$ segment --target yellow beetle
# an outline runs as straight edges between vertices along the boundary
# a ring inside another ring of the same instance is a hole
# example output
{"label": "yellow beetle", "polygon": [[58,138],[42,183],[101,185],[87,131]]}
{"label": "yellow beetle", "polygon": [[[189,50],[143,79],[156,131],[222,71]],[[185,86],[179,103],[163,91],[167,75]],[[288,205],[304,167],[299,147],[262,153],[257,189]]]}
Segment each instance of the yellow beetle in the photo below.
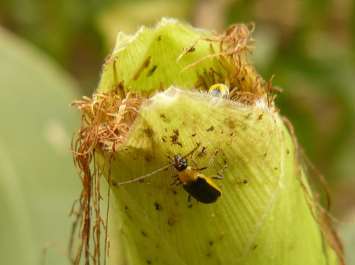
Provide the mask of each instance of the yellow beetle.
{"label": "yellow beetle", "polygon": [[192,197],[198,201],[206,204],[215,202],[221,195],[221,191],[219,187],[214,183],[212,179],[222,179],[224,176],[218,175],[211,177],[206,176],[199,171],[207,168],[203,168],[195,169],[188,165],[187,156],[191,155],[195,151],[199,145],[197,147],[186,155],[183,156],[179,154],[173,156],[170,163],[156,170],[145,175],[121,182],[116,184],[117,186],[136,182],[140,181],[157,173],[165,170],[169,167],[172,166],[179,172],[175,177],[173,184],[181,184],[186,192],[189,194],[189,198]]}

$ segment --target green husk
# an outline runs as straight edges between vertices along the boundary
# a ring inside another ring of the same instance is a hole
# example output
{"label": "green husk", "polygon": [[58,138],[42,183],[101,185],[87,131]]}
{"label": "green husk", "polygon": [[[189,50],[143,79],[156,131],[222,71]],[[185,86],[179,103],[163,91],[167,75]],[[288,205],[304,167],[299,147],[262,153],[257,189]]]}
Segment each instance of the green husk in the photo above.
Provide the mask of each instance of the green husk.
{"label": "green husk", "polygon": [[[218,36],[208,32],[199,30],[172,20],[164,20],[154,29],[143,28],[134,36],[119,35],[117,44],[111,56],[105,64],[97,95],[90,101],[78,103],[87,119],[82,127],[76,150],[96,152],[96,166],[101,169],[110,184],[109,264],[190,264],[318,264],[338,264],[342,262],[335,235],[324,228],[318,205],[311,193],[302,167],[298,159],[296,143],[274,106],[271,83],[262,80],[247,60],[250,41],[248,28],[242,25],[229,28],[226,33]],[[207,176],[214,176],[226,165],[224,179],[216,183],[222,189],[222,196],[214,204],[205,204],[192,200],[192,207],[187,200],[187,194],[181,186],[172,186],[174,170],[162,171],[140,182],[118,186],[119,182],[141,176],[168,164],[167,155],[187,154],[197,146],[201,146],[188,161],[195,167],[208,167],[203,173]],[[213,97],[206,92],[211,84],[222,82],[228,84],[232,92],[229,99]],[[93,156],[76,157],[79,166],[85,164],[83,179],[91,179],[88,164]],[[84,191],[93,188],[84,184]],[[92,141],[85,141],[87,135],[91,136]]]}

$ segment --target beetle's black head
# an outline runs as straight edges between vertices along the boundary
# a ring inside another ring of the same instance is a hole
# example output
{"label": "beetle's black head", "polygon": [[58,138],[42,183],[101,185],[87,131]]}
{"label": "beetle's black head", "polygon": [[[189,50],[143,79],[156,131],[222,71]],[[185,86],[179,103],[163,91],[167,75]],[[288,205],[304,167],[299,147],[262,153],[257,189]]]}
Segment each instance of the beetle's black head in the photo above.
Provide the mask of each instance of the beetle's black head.
{"label": "beetle's black head", "polygon": [[175,170],[181,171],[185,170],[188,166],[188,164],[187,159],[183,157],[180,155],[175,155],[174,158],[174,162],[173,160],[174,166],[177,169]]}

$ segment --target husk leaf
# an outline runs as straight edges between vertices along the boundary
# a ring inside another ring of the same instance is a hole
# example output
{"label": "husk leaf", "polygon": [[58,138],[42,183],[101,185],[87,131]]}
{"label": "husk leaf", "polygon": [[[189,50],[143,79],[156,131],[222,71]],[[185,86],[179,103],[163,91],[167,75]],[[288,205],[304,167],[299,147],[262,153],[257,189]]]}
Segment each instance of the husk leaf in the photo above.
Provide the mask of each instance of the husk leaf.
{"label": "husk leaf", "polygon": [[[141,28],[133,37],[119,33],[117,44],[112,54],[105,63],[97,94],[92,99],[75,103],[83,112],[83,125],[74,145],[76,162],[83,172],[82,178],[84,191],[81,199],[84,216],[90,216],[91,195],[96,209],[100,197],[95,186],[97,176],[104,174],[110,185],[109,196],[110,202],[108,242],[110,264],[189,264],[274,264],[305,264],[314,265],[342,263],[341,248],[337,244],[336,236],[324,228],[318,205],[312,194],[298,156],[297,144],[274,105],[271,82],[264,82],[247,59],[251,42],[250,35],[252,28],[239,24],[228,28],[224,34],[217,35],[168,19],[164,19],[154,28]],[[214,204],[204,204],[196,201],[188,202],[185,190],[180,186],[171,186],[177,172],[172,168],[153,175],[142,181],[119,186],[120,182],[150,173],[169,163],[167,156],[188,153],[197,146],[197,151],[187,160],[194,168],[207,167],[203,174],[210,176],[218,175],[223,168],[224,179],[216,182],[222,191],[221,197]],[[230,87],[230,93],[227,99],[214,97],[207,93],[209,86],[216,83],[224,83]],[[98,264],[99,257],[96,233],[96,248],[94,264]],[[97,170],[91,171],[89,165],[94,156],[96,159],[94,165]],[[96,227],[101,222],[100,213],[96,211]],[[88,234],[87,225],[82,234]]]}

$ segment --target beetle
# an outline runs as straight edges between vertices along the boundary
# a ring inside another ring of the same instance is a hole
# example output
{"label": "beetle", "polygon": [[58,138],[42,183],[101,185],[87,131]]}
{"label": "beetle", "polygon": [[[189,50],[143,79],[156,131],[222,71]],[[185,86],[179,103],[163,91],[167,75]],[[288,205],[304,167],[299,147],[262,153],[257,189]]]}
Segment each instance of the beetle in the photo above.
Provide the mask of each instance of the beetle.
{"label": "beetle", "polygon": [[179,154],[174,155],[170,160],[170,163],[154,171],[142,176],[118,183],[116,185],[122,185],[136,182],[140,181],[157,173],[163,171],[172,166],[176,169],[178,174],[175,176],[175,179],[172,184],[180,185],[181,184],[184,189],[189,195],[189,201],[191,197],[195,198],[199,202],[207,204],[216,202],[222,193],[221,189],[214,183],[213,179],[221,179],[224,177],[220,174],[215,176],[206,176],[200,172],[208,167],[200,168],[194,168],[189,165],[187,158],[189,156],[196,151],[199,145],[187,154],[183,156]]}
{"label": "beetle", "polygon": [[198,201],[206,204],[215,202],[221,196],[222,192],[220,188],[214,183],[213,179],[220,179],[224,177],[218,175],[211,177],[205,175],[200,172],[205,168],[195,169],[188,165],[187,159],[178,154],[173,157],[173,165],[178,172],[175,183],[178,184],[182,184],[183,188],[187,193]]}

